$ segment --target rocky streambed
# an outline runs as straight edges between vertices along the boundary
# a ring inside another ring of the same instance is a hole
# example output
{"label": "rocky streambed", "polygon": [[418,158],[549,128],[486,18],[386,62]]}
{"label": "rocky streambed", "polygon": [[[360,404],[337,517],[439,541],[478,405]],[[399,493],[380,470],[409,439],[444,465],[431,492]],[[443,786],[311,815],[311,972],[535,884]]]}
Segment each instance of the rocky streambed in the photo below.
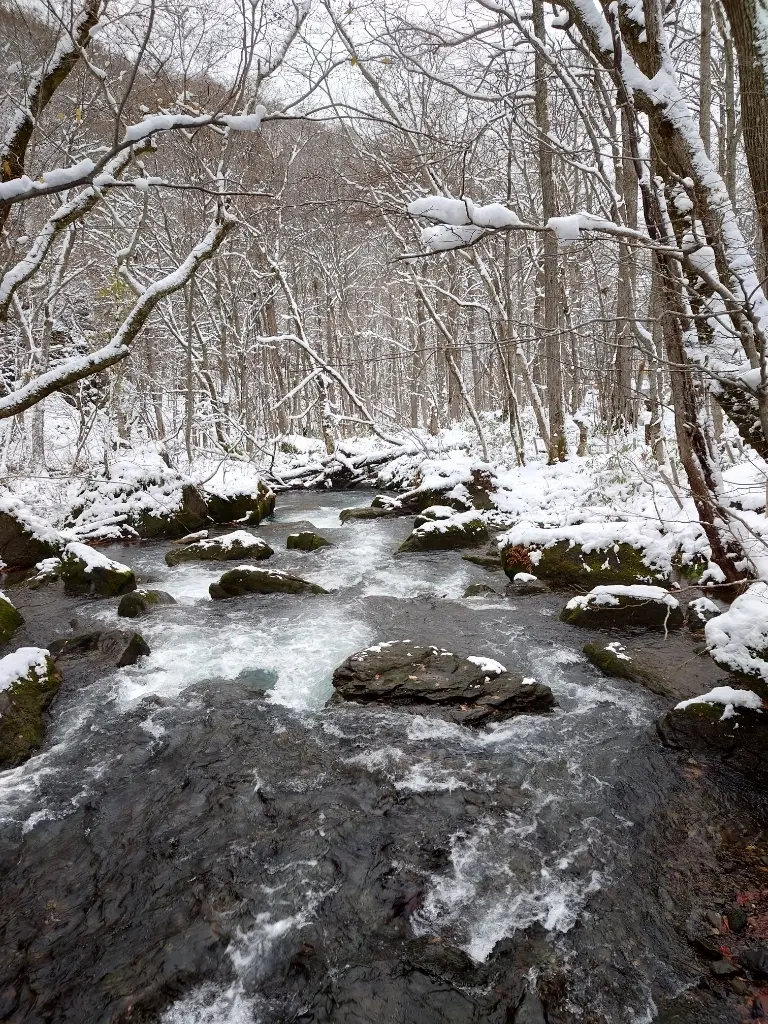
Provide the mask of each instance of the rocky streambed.
{"label": "rocky streambed", "polygon": [[[550,593],[462,597],[469,585],[493,578],[452,551],[392,555],[410,533],[411,519],[338,520],[351,495],[285,494],[274,519],[254,531],[275,551],[268,567],[309,580],[327,593],[270,593],[211,601],[209,590],[227,566],[201,560],[166,566],[167,542],[110,548],[104,553],[131,566],[141,586],[169,593],[177,603],[156,605],[137,624],[153,653],[119,669],[90,658],[66,664],[42,752],[0,776],[0,1020],[19,1022],[151,1022],[155,1024],[374,1024],[501,1024],[744,1021],[761,1014],[760,970],[712,968],[761,938],[768,916],[768,848],[759,799],[738,779],[661,743],[654,723],[674,700],[707,690],[723,674],[695,653],[696,642],[685,629],[665,637],[627,630],[624,640],[665,683],[656,694],[634,680],[605,677],[581,652],[590,635],[558,620],[564,597]],[[413,703],[331,701],[333,671],[357,651],[392,640],[500,662],[522,686],[549,688],[555,701],[531,714],[485,716],[478,727]],[[45,646],[84,627],[115,628],[118,599],[66,598],[57,585],[11,592],[26,622],[13,641]],[[287,536],[315,530],[332,543],[317,550],[286,549]]]}

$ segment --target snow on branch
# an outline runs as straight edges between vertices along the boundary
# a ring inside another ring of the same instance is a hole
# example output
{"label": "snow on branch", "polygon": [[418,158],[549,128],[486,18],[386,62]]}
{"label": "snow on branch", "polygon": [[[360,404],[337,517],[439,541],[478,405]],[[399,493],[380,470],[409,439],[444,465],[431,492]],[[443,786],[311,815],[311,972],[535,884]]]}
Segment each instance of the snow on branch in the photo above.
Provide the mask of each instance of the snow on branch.
{"label": "snow on branch", "polygon": [[221,211],[212,223],[203,239],[194,247],[181,265],[161,279],[148,286],[139,297],[116,333],[106,345],[92,353],[71,358],[35,378],[20,388],[0,399],[0,419],[8,418],[26,410],[54,392],[83,378],[99,372],[126,358],[130,353],[132,344],[158,303],[164,298],[182,288],[202,263],[212,257],[228,234],[238,222],[233,216]]}

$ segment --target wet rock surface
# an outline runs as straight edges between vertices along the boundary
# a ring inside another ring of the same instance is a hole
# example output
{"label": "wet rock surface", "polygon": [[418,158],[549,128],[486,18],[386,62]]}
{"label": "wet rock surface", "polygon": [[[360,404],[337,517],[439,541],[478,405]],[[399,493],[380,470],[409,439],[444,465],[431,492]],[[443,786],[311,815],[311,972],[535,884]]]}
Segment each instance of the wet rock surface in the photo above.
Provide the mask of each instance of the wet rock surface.
{"label": "wet rock surface", "polygon": [[172,605],[178,603],[171,595],[163,591],[148,589],[138,589],[122,596],[117,607],[117,613],[118,617],[133,618],[141,617],[150,613],[153,608]]}
{"label": "wet rock surface", "polygon": [[218,600],[250,594],[271,594],[275,593],[296,594],[308,593],[313,594],[327,594],[326,590],[320,586],[295,575],[275,570],[266,570],[244,567],[240,567],[224,573],[216,583],[212,583],[209,588],[210,595],[213,599]]}
{"label": "wet rock surface", "polygon": [[299,533],[291,534],[287,537],[286,546],[288,550],[298,550],[310,552],[325,547],[331,546],[331,542],[318,534],[310,531],[303,531]]}
{"label": "wet rock surface", "polygon": [[333,682],[337,697],[350,701],[376,702],[405,707],[421,713],[438,710],[452,721],[466,725],[479,726],[523,714],[549,711],[557,704],[549,687],[535,682],[528,683],[479,658],[480,664],[435,647],[422,646],[408,642],[384,642],[376,647],[354,654],[334,671]]}
{"label": "wet rock surface", "polygon": [[85,659],[118,668],[136,664],[139,658],[151,654],[150,648],[140,633],[113,629],[81,634],[54,640],[49,645],[49,650],[57,665],[66,666],[68,662],[80,663]]}
{"label": "wet rock surface", "polygon": [[665,630],[680,628],[684,622],[684,617],[678,601],[660,588],[650,587],[639,588],[618,586],[596,587],[587,595],[575,597],[568,601],[561,614],[561,620],[570,624],[588,628],[611,628],[633,626]]}
{"label": "wet rock surface", "polygon": [[[4,677],[0,689],[0,770],[13,767],[23,762],[42,744],[45,731],[45,714],[61,684],[61,677],[56,666],[45,650],[37,648],[25,648],[12,658],[15,670],[8,666],[9,658],[0,660],[0,673]],[[26,659],[22,656],[25,651],[30,653]]]}

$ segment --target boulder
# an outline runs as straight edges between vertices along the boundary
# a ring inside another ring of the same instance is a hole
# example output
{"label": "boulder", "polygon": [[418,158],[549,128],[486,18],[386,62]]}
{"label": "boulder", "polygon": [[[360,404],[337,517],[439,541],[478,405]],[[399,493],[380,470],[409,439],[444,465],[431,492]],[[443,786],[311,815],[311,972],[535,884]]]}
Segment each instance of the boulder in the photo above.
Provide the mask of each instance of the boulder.
{"label": "boulder", "polygon": [[204,561],[239,560],[246,558],[261,560],[268,558],[274,553],[272,548],[263,540],[250,534],[243,529],[216,538],[199,540],[188,544],[177,546],[165,554],[166,565],[174,566],[187,561]]}
{"label": "boulder", "polygon": [[21,500],[6,494],[0,501],[0,559],[8,569],[28,569],[34,567],[38,562],[56,555],[61,545],[61,538],[58,532],[37,516]]}
{"label": "boulder", "polygon": [[313,532],[309,531],[305,531],[297,534],[292,534],[287,537],[287,549],[292,550],[299,550],[309,552],[316,550],[323,547],[332,546],[328,540]]}
{"label": "boulder", "polygon": [[15,632],[23,623],[23,618],[11,601],[0,591],[0,644],[5,644],[10,640]]}
{"label": "boulder", "polygon": [[569,540],[561,540],[548,545],[507,544],[501,548],[501,560],[504,570],[511,580],[520,572],[532,573],[556,586],[578,585],[591,587],[598,585],[648,583],[669,584],[669,576],[659,569],[649,566],[644,559],[641,550],[627,543],[609,543],[606,547],[587,551],[584,546]]}
{"label": "boulder", "polygon": [[112,464],[109,477],[94,477],[83,481],[67,515],[67,525],[75,528],[80,536],[88,539],[151,538],[179,538],[208,525],[208,511],[204,498],[193,482],[158,456],[153,459],[148,452],[140,464],[128,459]]}
{"label": "boulder", "polygon": [[36,590],[56,582],[60,579],[61,559],[57,557],[52,557],[43,560],[35,566],[36,572],[24,579],[21,585],[26,589]]}
{"label": "boulder", "polygon": [[132,618],[141,617],[149,613],[153,607],[175,605],[176,601],[171,595],[163,591],[139,589],[122,596],[117,608],[117,616]]}
{"label": "boulder", "polygon": [[73,542],[67,545],[64,551],[59,572],[64,584],[65,592],[74,595],[86,595],[102,597],[115,597],[136,589],[137,584],[134,573],[129,567],[110,559],[87,545]]}
{"label": "boulder", "polygon": [[354,520],[369,520],[385,518],[393,518],[398,513],[390,507],[361,506],[344,509],[340,512],[339,517],[342,524]]}
{"label": "boulder", "polygon": [[712,601],[704,596],[690,602],[687,608],[686,619],[688,627],[694,631],[700,631],[704,629],[708,621],[722,614],[722,610]]}
{"label": "boulder", "polygon": [[489,538],[487,528],[483,520],[475,512],[466,512],[453,515],[452,518],[426,522],[414,530],[399,548],[397,552],[420,552],[446,550],[475,546],[487,542]]}
{"label": "boulder", "polygon": [[650,586],[616,586],[597,586],[589,594],[575,597],[568,601],[560,616],[561,620],[575,625],[592,628],[639,626],[650,628],[677,628],[683,625],[683,614],[678,601],[663,588]]}
{"label": "boulder", "polygon": [[725,612],[708,620],[705,625],[705,637],[711,656],[718,665],[739,675],[759,679],[768,679],[768,583],[756,582],[744,593],[739,595]]}
{"label": "boulder", "polygon": [[187,545],[199,541],[208,539],[210,531],[206,529],[191,533],[179,538],[171,539],[171,544],[176,545]]}
{"label": "boulder", "polygon": [[249,593],[260,594],[282,593],[297,594],[307,593],[320,594],[329,593],[324,588],[294,575],[281,571],[254,568],[249,566],[240,566],[223,574],[217,582],[210,585],[209,589],[210,597],[216,600],[245,595]]}
{"label": "boulder", "polygon": [[0,659],[0,769],[11,768],[23,762],[41,745],[44,735],[45,724],[44,715],[60,686],[61,678],[47,650],[26,646]]}
{"label": "boulder", "polygon": [[134,527],[139,536],[146,539],[159,538],[169,539],[182,537],[205,526],[208,521],[208,510],[205,500],[199,490],[193,484],[184,484],[181,489],[179,504],[175,510],[163,513],[161,509],[154,509],[143,512],[136,517]]}
{"label": "boulder", "polygon": [[621,643],[614,642],[607,644],[589,643],[584,646],[583,652],[589,661],[607,675],[624,679],[646,688],[659,696],[668,697],[673,696],[672,689],[660,675],[637,663],[633,657],[626,653]]}
{"label": "boulder", "polygon": [[140,633],[113,629],[93,632],[55,640],[49,646],[50,653],[57,663],[71,659],[79,660],[84,659],[104,663],[116,667],[124,667],[135,664],[139,658],[151,654],[149,646]]}
{"label": "boulder", "polygon": [[498,662],[483,658],[464,658],[432,646],[424,646],[408,641],[393,641],[379,644],[351,656],[336,669],[333,676],[334,700],[384,704],[406,708],[422,714],[431,711],[460,724],[480,726],[520,714],[549,711],[557,704],[548,686],[510,675]]}
{"label": "boulder", "polygon": [[220,491],[206,490],[205,497],[209,517],[216,523],[244,522],[250,525],[258,525],[265,518],[274,512],[275,500],[275,493],[260,480],[255,485],[238,490],[234,488]]}
{"label": "boulder", "polygon": [[768,788],[768,762],[764,756],[768,739],[768,714],[761,712],[760,696],[751,691],[719,687],[702,696],[682,702],[657,720],[657,731],[665,745],[688,752],[700,760],[712,761],[742,776],[752,790],[765,792]]}
{"label": "boulder", "polygon": [[547,584],[540,580],[534,575],[522,572],[516,574],[507,586],[507,593],[511,596],[530,596],[549,592],[550,589]]}
{"label": "boulder", "polygon": [[456,509],[447,505],[434,505],[427,508],[414,518],[414,527],[418,527],[428,522],[434,522],[449,519],[456,515]]}

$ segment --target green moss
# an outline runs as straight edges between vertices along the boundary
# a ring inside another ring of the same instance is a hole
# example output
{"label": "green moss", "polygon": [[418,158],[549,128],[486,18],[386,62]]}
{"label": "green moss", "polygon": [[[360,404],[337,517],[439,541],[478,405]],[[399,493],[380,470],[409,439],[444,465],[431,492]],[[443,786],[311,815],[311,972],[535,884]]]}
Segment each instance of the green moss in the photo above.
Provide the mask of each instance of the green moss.
{"label": "green moss", "polygon": [[60,576],[64,584],[65,592],[72,595],[87,595],[103,597],[113,597],[120,596],[136,589],[137,585],[133,571],[127,568],[121,569],[104,566],[94,566],[88,572],[86,563],[70,553],[61,560]]}
{"label": "green moss", "polygon": [[[557,585],[564,586],[576,584],[590,588],[599,585],[649,583],[664,585],[669,584],[669,577],[660,570],[648,566],[643,559],[642,552],[626,543],[619,544],[608,549],[584,552],[579,545],[572,545],[567,541],[561,541],[541,550],[541,559],[534,566],[533,572],[539,577]],[[522,569],[518,566],[505,564],[505,570],[510,578]]]}
{"label": "green moss", "polygon": [[165,561],[168,566],[174,566],[183,562],[196,561],[214,561],[252,559],[261,560],[271,557],[274,553],[273,549],[264,542],[258,546],[249,546],[236,542],[229,544],[218,543],[214,541],[197,542],[175,548],[165,554]]}
{"label": "green moss", "polygon": [[382,507],[355,507],[346,509],[340,511],[340,521],[343,523],[353,520],[368,520],[391,517],[394,514],[391,509]]}
{"label": "green moss", "polygon": [[10,640],[15,632],[23,623],[23,618],[13,604],[6,598],[0,596],[0,644],[5,644]]}
{"label": "green moss", "polygon": [[616,604],[599,604],[595,603],[579,604],[573,607],[565,606],[560,615],[561,620],[570,624],[590,628],[605,628],[631,626],[643,626],[649,628],[663,628],[672,629],[682,627],[684,620],[683,613],[679,606],[670,608],[661,602],[618,595]]}
{"label": "green moss", "polygon": [[298,594],[302,593],[327,594],[326,590],[318,585],[288,573],[252,568],[237,568],[224,573],[218,581],[210,585],[209,590],[210,596],[215,600],[245,595],[249,593],[264,594],[281,593]]}
{"label": "green moss", "polygon": [[632,659],[622,658],[601,644],[588,643],[583,648],[583,652],[589,661],[607,675],[637,683],[645,687],[655,694],[666,697],[673,696],[670,686],[658,675],[636,664]]}
{"label": "green moss", "polygon": [[41,745],[45,730],[44,713],[52,701],[62,681],[51,658],[46,658],[46,670],[43,674],[33,667],[28,674],[0,693],[0,770],[13,767],[23,762]]}

